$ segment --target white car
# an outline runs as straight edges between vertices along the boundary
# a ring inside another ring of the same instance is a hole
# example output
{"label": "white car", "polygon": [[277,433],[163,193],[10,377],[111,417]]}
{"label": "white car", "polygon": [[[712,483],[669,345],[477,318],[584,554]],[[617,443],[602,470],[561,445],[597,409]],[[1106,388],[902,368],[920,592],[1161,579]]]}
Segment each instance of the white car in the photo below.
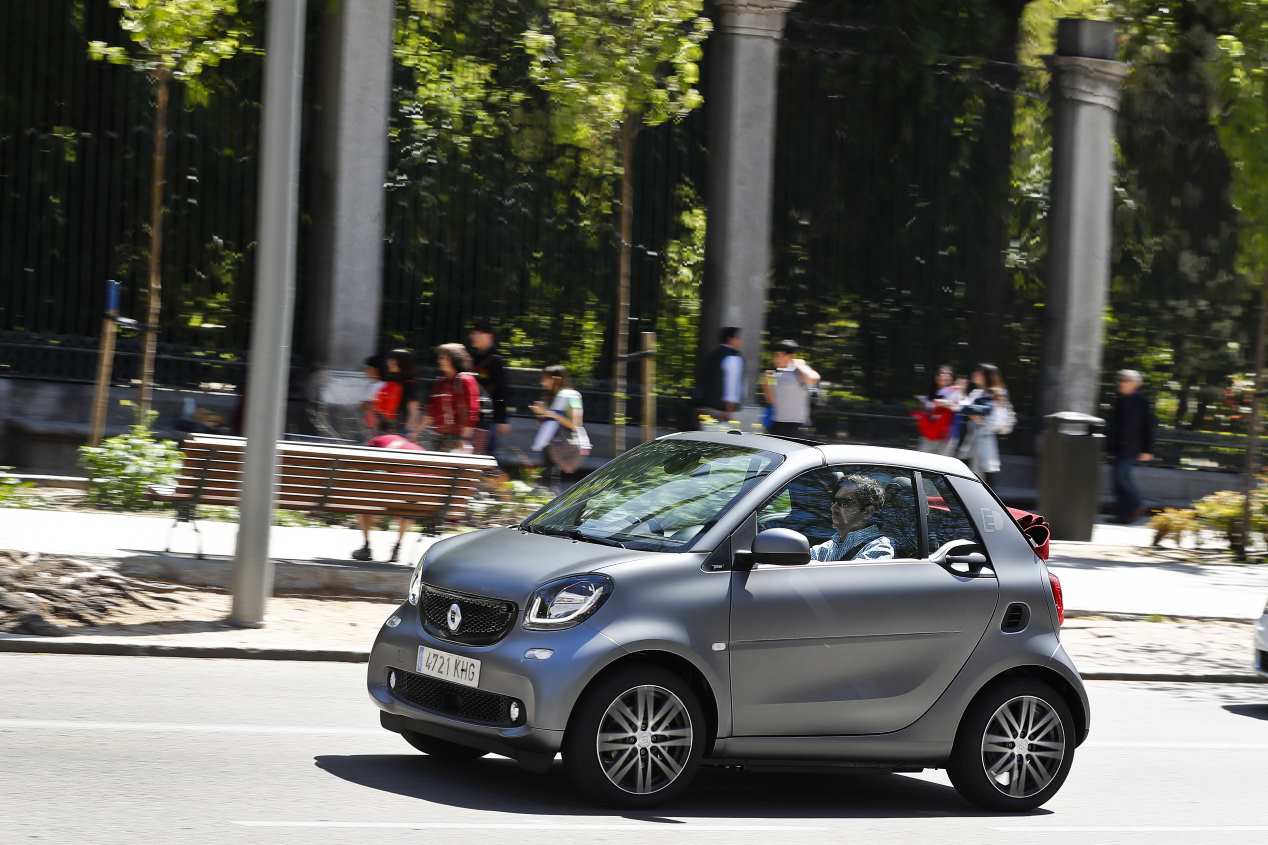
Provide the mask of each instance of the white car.
{"label": "white car", "polygon": [[1256,627],[1255,646],[1255,668],[1260,675],[1268,678],[1268,605],[1267,603]]}

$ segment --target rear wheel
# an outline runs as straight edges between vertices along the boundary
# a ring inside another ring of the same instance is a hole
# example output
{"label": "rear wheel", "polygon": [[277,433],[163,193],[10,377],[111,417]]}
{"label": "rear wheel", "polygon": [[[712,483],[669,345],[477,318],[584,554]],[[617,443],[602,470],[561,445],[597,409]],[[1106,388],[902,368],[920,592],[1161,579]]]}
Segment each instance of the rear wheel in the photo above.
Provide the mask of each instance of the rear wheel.
{"label": "rear wheel", "polygon": [[681,677],[657,666],[634,665],[618,670],[587,691],[579,703],[565,735],[563,750],[565,768],[576,786],[591,799],[607,806],[630,809],[651,807],[675,797],[688,787],[700,764],[708,729],[696,694]]}
{"label": "rear wheel", "polygon": [[1026,811],[1041,806],[1060,789],[1072,765],[1075,743],[1075,726],[1068,704],[1056,690],[1040,680],[1015,679],[987,688],[969,707],[960,725],[948,769],[952,783],[964,798],[981,807],[1001,811]]}
{"label": "rear wheel", "polygon": [[439,739],[413,731],[403,731],[402,736],[415,749],[439,760],[456,763],[473,761],[485,756],[486,752],[478,749]]}

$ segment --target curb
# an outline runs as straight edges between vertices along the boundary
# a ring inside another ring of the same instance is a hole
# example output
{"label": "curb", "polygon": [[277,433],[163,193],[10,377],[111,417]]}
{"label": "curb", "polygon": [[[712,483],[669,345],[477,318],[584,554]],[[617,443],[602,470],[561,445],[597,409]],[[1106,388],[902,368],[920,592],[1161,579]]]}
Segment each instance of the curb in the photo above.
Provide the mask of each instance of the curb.
{"label": "curb", "polygon": [[203,646],[132,643],[65,641],[50,639],[0,639],[0,653],[55,654],[111,656],[127,656],[290,661],[364,663],[368,661],[369,652],[348,650],[316,650],[230,646]]}
{"label": "curb", "polygon": [[1261,684],[1268,683],[1268,677],[1247,673],[1212,673],[1208,674],[1188,673],[1147,673],[1125,672],[1083,672],[1079,674],[1084,681],[1121,681],[1187,683],[1246,684]]}
{"label": "curb", "polygon": [[1091,610],[1079,610],[1066,608],[1064,615],[1066,619],[1098,618],[1116,621],[1141,622],[1189,622],[1196,623],[1215,622],[1253,625],[1258,617],[1239,617],[1171,614],[1167,613],[1138,613]]}
{"label": "curb", "polygon": [[[67,641],[50,638],[0,638],[0,653],[62,654],[112,656],[129,656],[322,662],[366,663],[369,655],[367,651],[343,650],[316,650],[230,646],[201,646],[79,641]],[[1128,672],[1084,672],[1080,675],[1084,681],[1158,682],[1179,683],[1254,684],[1268,683],[1268,678],[1249,673],[1168,673]]]}

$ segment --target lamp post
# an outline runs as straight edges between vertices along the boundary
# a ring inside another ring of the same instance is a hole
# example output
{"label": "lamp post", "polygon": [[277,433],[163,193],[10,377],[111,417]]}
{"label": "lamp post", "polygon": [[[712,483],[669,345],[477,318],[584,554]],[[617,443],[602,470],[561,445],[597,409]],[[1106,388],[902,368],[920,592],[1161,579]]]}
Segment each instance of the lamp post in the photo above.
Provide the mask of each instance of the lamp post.
{"label": "lamp post", "polygon": [[230,622],[247,628],[263,624],[266,600],[272,590],[273,571],[268,553],[276,487],[277,440],[282,434],[289,369],[296,253],[299,142],[306,0],[270,0],[267,28],[258,213],[259,243],[246,402],[245,434],[247,438],[240,501],[240,521],[232,576],[233,598]]}

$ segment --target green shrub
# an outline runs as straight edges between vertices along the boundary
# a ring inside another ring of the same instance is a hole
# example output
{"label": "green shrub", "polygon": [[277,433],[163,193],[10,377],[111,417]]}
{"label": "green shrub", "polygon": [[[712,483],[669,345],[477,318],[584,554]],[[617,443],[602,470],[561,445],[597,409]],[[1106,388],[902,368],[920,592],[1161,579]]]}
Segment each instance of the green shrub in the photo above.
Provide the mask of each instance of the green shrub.
{"label": "green shrub", "polygon": [[[1242,522],[1245,495],[1236,491],[1222,491],[1206,496],[1193,504],[1198,521],[1203,527],[1220,533],[1235,551],[1245,548],[1251,538],[1243,537]],[[1268,528],[1268,485],[1261,483],[1253,490],[1251,531],[1262,535]]]}
{"label": "green shrub", "polygon": [[23,481],[7,472],[12,467],[0,467],[0,507],[22,507],[25,503],[27,491],[35,486],[30,482]]}
{"label": "green shrub", "polygon": [[1184,509],[1168,508],[1160,513],[1153,516],[1149,523],[1149,527],[1154,531],[1153,545],[1158,547],[1164,539],[1173,538],[1177,544],[1181,544],[1184,534],[1193,533],[1198,529],[1198,513],[1192,509]]}
{"label": "green shrub", "polygon": [[178,447],[170,441],[156,440],[147,425],[136,424],[127,433],[107,439],[98,447],[85,446],[80,449],[81,461],[89,476],[88,500],[94,506],[115,510],[144,510],[153,508],[156,504],[148,499],[147,494],[151,486],[172,484],[181,466],[182,456]]}

